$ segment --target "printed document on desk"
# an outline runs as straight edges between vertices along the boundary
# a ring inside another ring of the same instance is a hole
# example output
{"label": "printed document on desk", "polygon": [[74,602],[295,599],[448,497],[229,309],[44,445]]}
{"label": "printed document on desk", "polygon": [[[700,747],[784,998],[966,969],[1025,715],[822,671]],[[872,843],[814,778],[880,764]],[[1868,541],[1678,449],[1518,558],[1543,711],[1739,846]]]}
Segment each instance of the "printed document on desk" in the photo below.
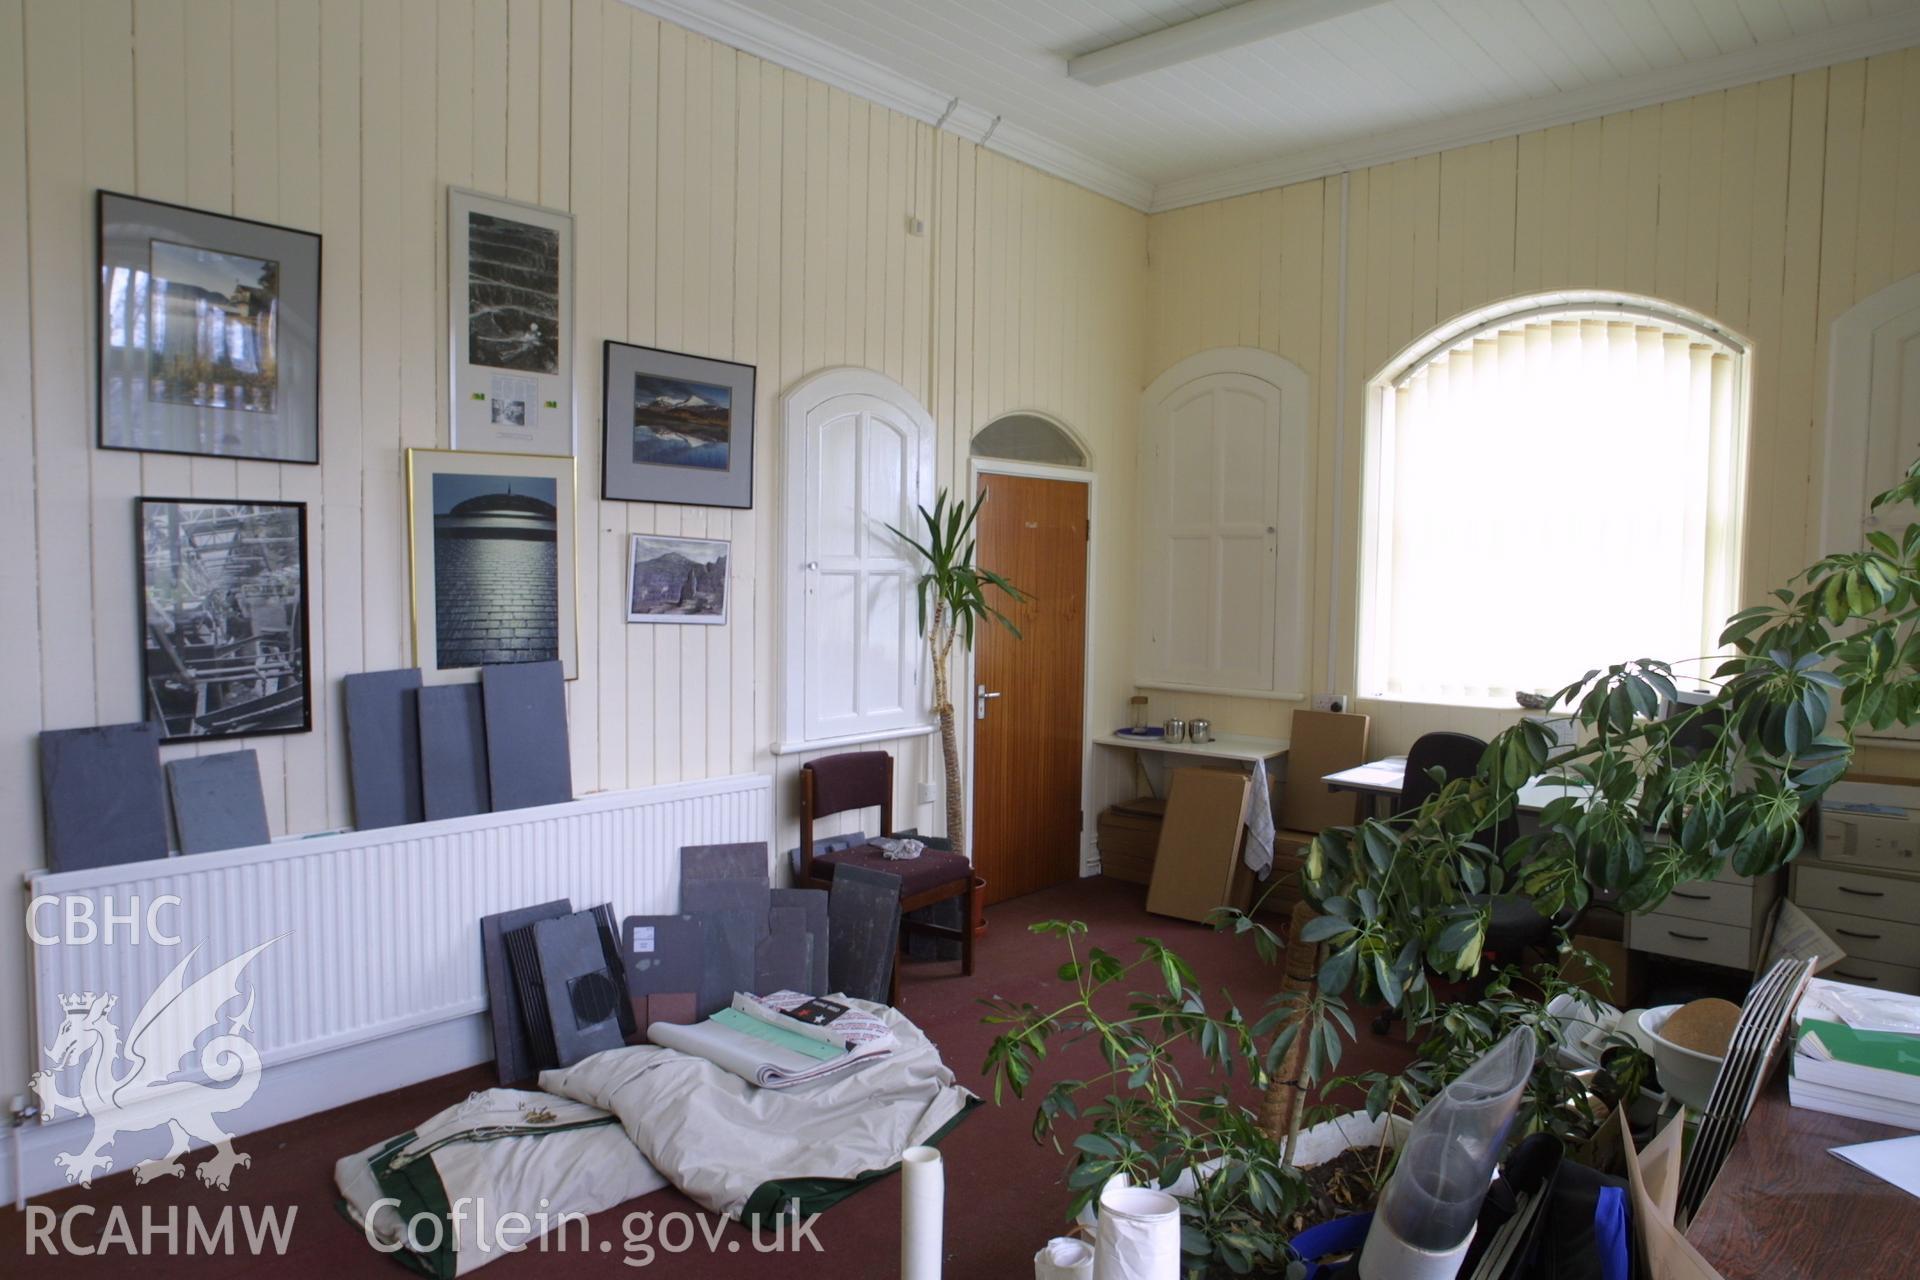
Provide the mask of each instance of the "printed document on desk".
{"label": "printed document on desk", "polygon": [[1830,1148],[1832,1154],[1920,1199],[1920,1135]]}

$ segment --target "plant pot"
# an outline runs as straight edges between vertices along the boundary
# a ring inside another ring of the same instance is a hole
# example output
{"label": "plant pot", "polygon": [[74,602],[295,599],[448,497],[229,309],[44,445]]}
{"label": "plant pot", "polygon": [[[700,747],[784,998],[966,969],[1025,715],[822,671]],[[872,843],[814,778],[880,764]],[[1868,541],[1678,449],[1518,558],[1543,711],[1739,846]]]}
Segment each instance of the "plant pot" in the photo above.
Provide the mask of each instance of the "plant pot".
{"label": "plant pot", "polygon": [[985,891],[988,883],[984,878],[976,875],[972,882],[972,912],[971,929],[973,938],[977,940],[985,935],[988,928],[984,913],[985,907]]}

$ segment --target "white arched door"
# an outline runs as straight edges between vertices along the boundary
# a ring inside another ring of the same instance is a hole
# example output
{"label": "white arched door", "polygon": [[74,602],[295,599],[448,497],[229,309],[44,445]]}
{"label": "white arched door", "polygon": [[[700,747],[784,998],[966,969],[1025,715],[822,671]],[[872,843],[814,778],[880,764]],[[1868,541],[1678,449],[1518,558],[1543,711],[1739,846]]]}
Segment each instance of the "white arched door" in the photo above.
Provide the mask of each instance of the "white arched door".
{"label": "white arched door", "polygon": [[[1832,328],[1825,476],[1820,555],[1862,549],[1866,533],[1885,523],[1903,526],[1916,518],[1908,509],[1877,515],[1870,509],[1873,497],[1899,483],[1920,453],[1920,274],[1895,283],[1857,304],[1837,319]],[[1896,727],[1870,736],[1920,744],[1920,731]]]}
{"label": "white arched door", "polygon": [[881,373],[850,368],[825,371],[798,384],[784,399],[785,454],[782,570],[785,638],[782,747],[797,749],[885,737],[927,724],[927,711],[913,587],[919,573],[910,549],[887,528],[914,529],[934,483],[934,426],[913,395]]}
{"label": "white arched door", "polygon": [[1190,688],[1264,697],[1303,698],[1307,682],[1311,506],[1307,380],[1300,368],[1269,352],[1238,348],[1207,351],[1179,363],[1155,380],[1144,397],[1145,428],[1141,454],[1143,515],[1139,684],[1151,687]]}

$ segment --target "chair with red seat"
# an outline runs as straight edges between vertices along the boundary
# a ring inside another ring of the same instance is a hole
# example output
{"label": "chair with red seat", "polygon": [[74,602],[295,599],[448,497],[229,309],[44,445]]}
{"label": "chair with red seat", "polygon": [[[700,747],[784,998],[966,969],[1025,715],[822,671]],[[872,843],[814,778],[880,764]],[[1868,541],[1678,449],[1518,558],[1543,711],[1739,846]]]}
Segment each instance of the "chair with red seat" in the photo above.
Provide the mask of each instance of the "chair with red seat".
{"label": "chair with red seat", "polygon": [[[918,837],[928,846],[917,859],[889,860],[871,843],[815,856],[814,819],[842,812],[878,807],[882,834],[893,833],[894,760],[889,752],[869,751],[822,757],[802,766],[800,777],[800,862],[796,882],[797,887],[829,889],[836,867],[854,864],[896,876],[901,880],[901,946],[910,930],[960,943],[962,974],[971,976],[974,966],[972,930],[974,879],[971,863],[936,837]],[[954,898],[961,899],[961,925],[957,929],[911,920],[908,913]],[[898,962],[889,985],[892,1001],[898,1003]]]}

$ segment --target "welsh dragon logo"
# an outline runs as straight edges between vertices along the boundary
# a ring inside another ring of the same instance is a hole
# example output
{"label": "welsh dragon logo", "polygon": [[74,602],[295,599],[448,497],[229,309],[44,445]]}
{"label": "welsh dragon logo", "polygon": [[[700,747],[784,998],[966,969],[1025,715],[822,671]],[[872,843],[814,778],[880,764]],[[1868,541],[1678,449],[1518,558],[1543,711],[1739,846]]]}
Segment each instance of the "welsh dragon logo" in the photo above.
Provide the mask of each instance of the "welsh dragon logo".
{"label": "welsh dragon logo", "polygon": [[250,984],[243,1009],[228,1020],[228,1028],[197,1049],[198,1074],[213,1084],[174,1079],[204,1033],[218,1026],[221,1008],[242,995],[238,982],[243,970],[277,938],[262,943],[188,984],[184,976],[200,949],[196,945],[147,998],[123,1043],[117,1024],[109,1017],[117,1002],[112,995],[89,992],[61,997],[64,1018],[53,1044],[44,1051],[57,1071],[80,1065],[79,1096],[68,1096],[59,1089],[52,1070],[39,1070],[30,1081],[48,1121],[65,1112],[93,1117],[93,1135],[83,1151],[56,1155],[68,1182],[90,1187],[94,1174],[113,1169],[112,1158],[101,1153],[121,1134],[167,1125],[172,1137],[167,1155],[136,1166],[135,1183],[185,1174],[180,1160],[197,1140],[216,1149],[195,1171],[205,1185],[227,1190],[235,1168],[252,1163],[213,1117],[243,1107],[258,1087],[261,1064],[256,1048],[241,1033],[249,1031],[255,996]]}

